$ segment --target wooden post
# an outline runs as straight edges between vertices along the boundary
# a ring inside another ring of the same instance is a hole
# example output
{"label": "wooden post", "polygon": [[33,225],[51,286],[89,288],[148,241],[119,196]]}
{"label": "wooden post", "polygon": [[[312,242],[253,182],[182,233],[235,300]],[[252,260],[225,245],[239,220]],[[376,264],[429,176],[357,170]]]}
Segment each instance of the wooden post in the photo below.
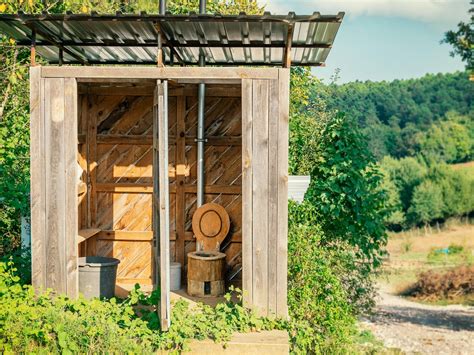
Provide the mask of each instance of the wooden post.
{"label": "wooden post", "polygon": [[32,66],[36,66],[36,31],[33,27],[32,32],[32,39],[30,51],[30,65]]}
{"label": "wooden post", "polygon": [[276,271],[277,275],[277,306],[276,311],[277,315],[284,317],[288,317],[287,296],[287,278],[288,264],[287,260],[288,248],[288,156],[289,134],[289,89],[290,69],[279,69],[279,89],[278,93],[279,111],[277,116],[278,122],[278,175],[277,179],[278,187],[278,226],[277,259]]}
{"label": "wooden post", "polygon": [[163,53],[162,44],[163,40],[162,37],[161,24],[159,23],[156,24],[157,36],[157,66],[160,67],[164,67],[163,58]]}
{"label": "wooden post", "polygon": [[284,61],[284,68],[290,68],[291,66],[291,51],[294,28],[294,24],[288,24],[288,30],[287,35],[286,44],[283,61]]}
{"label": "wooden post", "polygon": [[253,167],[252,158],[253,112],[252,108],[253,94],[253,90],[252,79],[243,79],[242,82],[242,234],[242,259],[243,269],[242,278],[243,296],[244,306],[251,306],[253,303],[253,289],[252,285],[253,273],[253,256],[252,252],[253,238],[252,225],[253,227],[253,214],[252,193],[253,187],[252,182],[253,178],[252,165]]}
{"label": "wooden post", "polygon": [[30,67],[30,167],[31,175],[30,179],[31,219],[31,251],[32,273],[32,283],[35,288],[46,288],[46,267],[45,262],[46,256],[45,223],[46,213],[45,193],[44,188],[45,183],[44,128],[44,79],[41,78],[41,67]]}
{"label": "wooden post", "polygon": [[155,257],[159,257],[159,261],[156,268],[159,272],[159,279],[161,291],[161,296],[159,308],[159,313],[162,330],[167,330],[170,325],[170,249],[169,208],[168,145],[168,84],[165,79],[162,83],[159,79],[155,92],[154,117],[154,159],[153,164],[157,168],[158,176],[153,176],[154,186],[153,204],[154,208],[153,215],[154,234],[156,238],[157,250]]}

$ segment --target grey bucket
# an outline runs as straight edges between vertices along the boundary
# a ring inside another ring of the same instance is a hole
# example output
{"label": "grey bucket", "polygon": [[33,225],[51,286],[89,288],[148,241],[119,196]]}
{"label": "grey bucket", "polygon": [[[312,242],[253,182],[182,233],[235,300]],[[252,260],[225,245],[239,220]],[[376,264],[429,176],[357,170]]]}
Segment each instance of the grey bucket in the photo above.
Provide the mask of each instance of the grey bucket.
{"label": "grey bucket", "polygon": [[114,296],[117,270],[117,267],[120,262],[118,259],[106,257],[95,256],[79,257],[79,292],[83,294],[88,299],[96,297],[105,298],[110,298]]}

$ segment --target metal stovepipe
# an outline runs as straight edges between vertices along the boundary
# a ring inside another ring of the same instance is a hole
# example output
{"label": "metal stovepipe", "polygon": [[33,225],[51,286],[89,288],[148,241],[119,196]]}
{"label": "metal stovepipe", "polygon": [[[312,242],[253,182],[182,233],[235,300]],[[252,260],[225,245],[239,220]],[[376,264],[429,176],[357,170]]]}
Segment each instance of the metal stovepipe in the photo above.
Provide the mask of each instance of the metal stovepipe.
{"label": "metal stovepipe", "polygon": [[[205,133],[205,119],[204,115],[205,107],[205,83],[200,83],[198,87],[198,111],[197,134],[197,208],[204,204],[204,155]],[[199,6],[199,10],[200,14],[206,14],[206,0],[200,0]],[[200,51],[199,62],[199,66],[205,66],[205,58],[203,49],[201,47]]]}

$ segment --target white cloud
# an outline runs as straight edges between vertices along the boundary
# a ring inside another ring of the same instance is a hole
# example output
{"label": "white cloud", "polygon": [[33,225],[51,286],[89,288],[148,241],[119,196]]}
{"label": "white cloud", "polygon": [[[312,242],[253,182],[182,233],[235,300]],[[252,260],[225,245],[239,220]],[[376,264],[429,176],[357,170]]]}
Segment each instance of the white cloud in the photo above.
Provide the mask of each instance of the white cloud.
{"label": "white cloud", "polygon": [[364,15],[368,15],[394,17],[401,17],[435,23],[455,23],[468,18],[469,0],[265,0],[259,2],[267,4],[267,9],[273,13],[286,13],[289,11],[294,11],[298,14],[305,14],[318,11],[324,14],[334,14],[340,11],[346,12],[346,16],[353,17]]}

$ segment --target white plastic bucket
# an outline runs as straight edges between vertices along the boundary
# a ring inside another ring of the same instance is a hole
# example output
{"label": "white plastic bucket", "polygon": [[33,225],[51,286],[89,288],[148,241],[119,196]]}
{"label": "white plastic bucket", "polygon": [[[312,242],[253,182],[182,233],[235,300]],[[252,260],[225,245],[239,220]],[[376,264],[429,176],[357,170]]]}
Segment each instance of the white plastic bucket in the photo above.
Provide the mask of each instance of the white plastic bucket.
{"label": "white plastic bucket", "polygon": [[170,269],[170,290],[172,291],[176,291],[181,289],[181,264],[178,262],[171,262]]}

